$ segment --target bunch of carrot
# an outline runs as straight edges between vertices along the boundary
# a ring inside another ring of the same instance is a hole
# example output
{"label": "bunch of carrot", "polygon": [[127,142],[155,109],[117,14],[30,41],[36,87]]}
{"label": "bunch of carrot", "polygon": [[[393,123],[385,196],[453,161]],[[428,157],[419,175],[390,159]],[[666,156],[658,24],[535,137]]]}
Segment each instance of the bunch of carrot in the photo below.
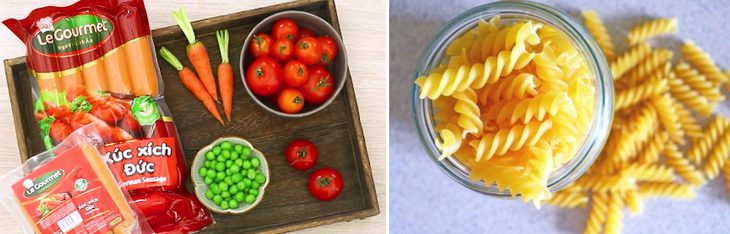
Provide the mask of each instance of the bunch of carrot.
{"label": "bunch of carrot", "polygon": [[[195,34],[184,8],[173,12],[173,15],[182,31],[185,35],[189,43],[186,49],[187,58],[194,68],[195,72],[184,66],[180,62],[169,50],[163,47],[160,50],[161,56],[177,70],[181,83],[200,101],[216,120],[225,125],[222,119],[215,103],[219,101],[215,78],[212,69],[209,56],[204,43],[195,39]],[[224,112],[229,122],[231,119],[231,113],[233,97],[233,71],[228,58],[228,52],[229,34],[227,30],[218,30],[216,34],[218,41],[222,61],[217,70],[220,93],[223,104]]]}

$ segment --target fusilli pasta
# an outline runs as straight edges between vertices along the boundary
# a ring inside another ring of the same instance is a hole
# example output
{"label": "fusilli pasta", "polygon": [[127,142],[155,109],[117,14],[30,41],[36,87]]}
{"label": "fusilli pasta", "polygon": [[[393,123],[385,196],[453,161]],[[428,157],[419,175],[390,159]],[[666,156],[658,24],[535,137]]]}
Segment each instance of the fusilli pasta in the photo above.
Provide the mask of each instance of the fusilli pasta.
{"label": "fusilli pasta", "polygon": [[691,40],[687,40],[684,44],[680,49],[687,60],[694,66],[704,75],[710,80],[716,84],[727,82],[728,78],[724,75],[716,65],[714,60],[712,59],[710,55],[705,52]]}
{"label": "fusilli pasta", "polygon": [[707,160],[703,166],[702,169],[707,179],[709,180],[713,179],[718,176],[721,167],[722,167],[730,153],[730,133],[726,129],[723,135],[717,140],[712,149],[707,156]]}
{"label": "fusilli pasta", "polygon": [[610,69],[614,80],[620,79],[624,73],[628,71],[635,66],[649,54],[651,50],[651,46],[647,43],[641,43],[631,48],[628,52],[622,54],[610,63]]}
{"label": "fusilli pasta", "polygon": [[[626,84],[632,85],[636,84],[640,82],[642,78],[645,78],[658,70],[661,72],[663,68],[667,66],[669,60],[672,58],[673,54],[670,50],[664,49],[659,49],[654,51],[646,58],[636,66],[630,70],[621,80],[625,81]],[[666,78],[664,77],[657,77],[660,78]]]}
{"label": "fusilli pasta", "polygon": [[604,224],[606,220],[606,215],[608,212],[608,193],[593,193],[591,200],[591,208],[586,225],[584,232],[586,234],[597,234],[601,232]]}
{"label": "fusilli pasta", "polygon": [[687,159],[683,157],[677,145],[673,143],[669,143],[665,148],[663,154],[665,156],[667,164],[674,169],[677,173],[686,183],[694,185],[700,185],[705,183],[704,177],[700,171],[695,168]]}
{"label": "fusilli pasta", "polygon": [[484,159],[484,160],[488,160],[494,156],[498,156],[506,154],[508,150],[516,151],[520,149],[524,146],[531,146],[536,144],[545,132],[549,130],[552,125],[551,119],[544,122],[532,121],[525,125],[517,124],[510,128],[501,129],[495,133],[485,133],[480,140],[471,141],[469,144],[475,150],[477,161]]}
{"label": "fusilli pasta", "polygon": [[692,144],[687,153],[688,158],[696,165],[700,165],[702,161],[708,154],[713,146],[716,145],[720,137],[725,134],[726,129],[730,126],[730,120],[720,116],[716,116],[710,121],[708,125],[703,131],[705,134],[700,138],[695,139]]}
{"label": "fusilli pasta", "polygon": [[694,189],[694,185],[687,185],[668,182],[646,182],[638,185],[638,189],[641,196],[645,198],[665,197],[669,197],[681,199],[691,199],[695,197]]}
{"label": "fusilli pasta", "polygon": [[626,206],[632,214],[638,214],[642,213],[644,204],[641,196],[638,192],[637,190],[629,190],[624,193],[624,199]]}
{"label": "fusilli pasta", "polygon": [[621,91],[617,92],[616,96],[614,100],[614,109],[617,110],[628,107],[634,105],[655,95],[660,94],[668,90],[666,79],[659,79],[657,80],[653,80]]}
{"label": "fusilli pasta", "polygon": [[698,112],[702,115],[707,116],[714,110],[714,106],[710,104],[708,100],[703,96],[686,84],[680,79],[676,77],[673,73],[670,73],[668,80],[670,91],[673,96],[690,108]]}
{"label": "fusilli pasta", "polygon": [[474,90],[470,89],[465,90],[454,94],[453,96],[456,100],[455,104],[454,109],[459,115],[457,121],[458,126],[464,130],[463,134],[469,134],[480,135],[482,131],[483,126],[482,122],[479,117],[480,113],[480,110],[476,102],[477,100],[477,96]]}
{"label": "fusilli pasta", "polygon": [[603,52],[605,56],[608,61],[612,61],[616,56],[614,46],[612,42],[609,34],[602,21],[596,12],[592,10],[581,11],[584,20],[584,24],[590,33],[592,35]]}
{"label": "fusilli pasta", "polygon": [[632,29],[628,33],[628,37],[629,43],[633,45],[646,40],[653,37],[664,34],[674,33],[678,32],[677,21],[674,17],[670,19],[658,19],[647,22]]}
{"label": "fusilli pasta", "polygon": [[622,198],[620,194],[615,192],[611,192],[613,193],[609,193],[608,208],[607,216],[606,220],[605,233],[610,234],[616,234],[620,232],[622,225],[621,220],[623,217],[623,213],[624,203]]}
{"label": "fusilli pasta", "polygon": [[661,125],[671,137],[673,141],[683,146],[685,142],[684,138],[685,134],[679,121],[679,117],[677,114],[678,110],[676,110],[674,105],[672,105],[671,94],[665,93],[662,95],[652,97],[651,102],[650,102],[657,111],[659,119]]}
{"label": "fusilli pasta", "polygon": [[552,197],[546,201],[547,204],[563,208],[567,208],[584,207],[588,202],[588,197],[585,193],[579,192],[565,192],[565,189],[560,191],[552,194]]}
{"label": "fusilli pasta", "polygon": [[702,75],[696,70],[692,68],[686,63],[682,62],[676,66],[674,71],[677,77],[683,80],[683,82],[691,87],[704,97],[711,102],[718,102],[723,100],[726,98],[721,93],[717,86],[711,81],[706,79],[705,75]]}

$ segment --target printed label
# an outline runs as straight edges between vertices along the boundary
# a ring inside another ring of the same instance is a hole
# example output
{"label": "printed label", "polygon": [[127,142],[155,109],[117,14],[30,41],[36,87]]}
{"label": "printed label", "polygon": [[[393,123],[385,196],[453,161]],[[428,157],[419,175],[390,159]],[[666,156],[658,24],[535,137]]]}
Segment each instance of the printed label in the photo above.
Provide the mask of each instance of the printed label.
{"label": "printed label", "polygon": [[38,53],[49,55],[61,55],[82,53],[87,50],[95,48],[104,41],[110,37],[113,30],[113,25],[109,19],[99,15],[84,14],[67,17],[59,18],[54,21],[51,17],[42,18],[36,22],[37,31],[32,40],[32,46]]}
{"label": "printed label", "polygon": [[151,125],[160,118],[160,113],[157,104],[153,99],[148,96],[141,96],[134,99],[131,106],[131,111],[134,117],[140,125]]}
{"label": "printed label", "polygon": [[165,138],[138,140],[105,147],[100,150],[101,154],[113,162],[113,166],[121,178],[120,185],[130,190],[160,186],[177,185],[179,178],[177,167],[177,155],[175,148],[175,139],[171,137]]}
{"label": "printed label", "polygon": [[103,233],[110,232],[113,226],[119,223],[123,218],[118,207],[114,203],[108,190],[103,185],[98,175],[94,170],[94,166],[101,166],[106,167],[106,165],[92,165],[86,158],[80,148],[76,147],[56,156],[52,161],[36,168],[22,179],[11,186],[20,205],[25,210],[35,227],[42,233]]}

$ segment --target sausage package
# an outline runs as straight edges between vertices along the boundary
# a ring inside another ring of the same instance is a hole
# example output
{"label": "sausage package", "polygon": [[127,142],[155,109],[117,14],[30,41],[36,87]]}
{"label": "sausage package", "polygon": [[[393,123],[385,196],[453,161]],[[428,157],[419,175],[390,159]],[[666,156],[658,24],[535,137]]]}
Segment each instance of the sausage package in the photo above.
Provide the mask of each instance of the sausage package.
{"label": "sausage package", "polygon": [[158,65],[143,0],[81,0],[67,7],[45,7],[33,10],[26,19],[9,19],[2,22],[26,45],[26,61],[30,75],[36,117],[46,149],[52,149],[70,136],[73,131],[90,124],[94,125],[103,143],[99,150],[104,157],[112,161],[112,168],[119,174],[120,186],[127,190],[156,232],[186,232],[200,230],[213,222],[210,214],[184,186],[187,172],[183,152],[171,114],[164,101],[163,84]]}
{"label": "sausage package", "polygon": [[120,188],[115,171],[110,170],[111,162],[101,156],[93,142],[84,133],[95,130],[92,125],[88,125],[69,136],[55,148],[32,157],[21,166],[0,177],[0,197],[5,207],[11,212],[18,214],[12,217],[20,218],[19,222],[27,224],[23,226],[25,233],[147,233],[151,231],[144,218],[138,216],[136,207],[125,190]]}

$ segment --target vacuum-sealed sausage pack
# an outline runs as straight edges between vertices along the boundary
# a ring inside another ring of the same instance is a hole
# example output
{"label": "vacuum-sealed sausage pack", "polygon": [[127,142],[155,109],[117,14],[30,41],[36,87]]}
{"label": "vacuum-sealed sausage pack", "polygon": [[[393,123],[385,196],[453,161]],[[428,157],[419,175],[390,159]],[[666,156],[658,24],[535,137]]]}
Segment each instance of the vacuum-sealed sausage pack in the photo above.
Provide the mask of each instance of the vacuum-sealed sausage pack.
{"label": "vacuum-sealed sausage pack", "polygon": [[25,20],[9,19],[2,22],[23,41],[26,47],[26,61],[30,72],[36,117],[45,146],[50,149],[64,140],[74,131],[86,125],[94,124],[103,144],[99,150],[104,157],[112,162],[112,168],[119,174],[120,186],[129,192],[136,205],[156,232],[185,232],[199,230],[213,222],[210,213],[184,188],[186,170],[183,151],[170,113],[164,101],[163,84],[157,63],[145,8],[142,0],[81,0],[75,4],[65,7],[45,7],[33,10]]}

